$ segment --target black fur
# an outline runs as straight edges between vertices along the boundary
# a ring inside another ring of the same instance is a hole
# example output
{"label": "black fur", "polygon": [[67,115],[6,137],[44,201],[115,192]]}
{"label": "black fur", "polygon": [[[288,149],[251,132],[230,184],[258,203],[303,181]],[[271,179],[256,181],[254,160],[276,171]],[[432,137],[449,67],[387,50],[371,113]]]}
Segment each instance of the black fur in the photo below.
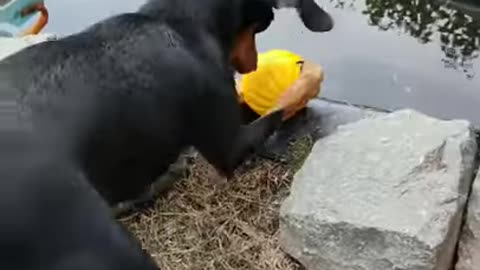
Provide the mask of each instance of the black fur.
{"label": "black fur", "polygon": [[241,125],[241,114],[237,104],[232,69],[229,62],[229,55],[235,40],[235,35],[247,26],[257,21],[259,32],[267,28],[273,18],[274,1],[267,0],[149,0],[137,13],[121,14],[102,21],[81,32],[58,40],[34,45],[6,59],[0,66],[0,72],[9,90],[19,91],[22,95],[21,103],[32,112],[31,116],[37,128],[53,131],[52,140],[64,142],[55,145],[65,155],[63,159],[72,161],[86,174],[88,179],[111,204],[135,198],[147,190],[151,183],[166,171],[186,146],[193,145],[223,174],[228,177],[249,152],[260,145],[281,123],[281,110],[244,126]]}
{"label": "black fur", "polygon": [[162,173],[184,147],[193,144],[228,176],[248,151],[262,142],[279,123],[280,113],[259,120],[248,126],[242,127],[233,87],[233,79],[227,57],[233,42],[234,33],[252,21],[261,20],[259,30],[267,27],[272,17],[271,8],[254,0],[172,0],[152,1],[142,8],[140,13],[119,15],[96,24],[82,32],[62,39],[32,46],[8,58],[0,64],[0,95],[3,103],[18,92],[22,94],[21,102],[27,110],[31,110],[35,131],[25,130],[8,116],[0,115],[0,214],[0,269],[19,270],[152,270],[157,268],[150,256],[141,249],[139,242],[113,218],[108,205],[90,184],[94,185],[110,203],[137,196],[146,186]]}
{"label": "black fur", "polygon": [[23,130],[0,130],[0,213],[1,217],[0,228],[0,269],[17,270],[38,270],[42,269],[59,270],[151,270],[158,269],[151,257],[142,249],[138,241],[113,218],[109,207],[99,195],[69,162],[60,161],[50,145],[42,143],[39,135]]}

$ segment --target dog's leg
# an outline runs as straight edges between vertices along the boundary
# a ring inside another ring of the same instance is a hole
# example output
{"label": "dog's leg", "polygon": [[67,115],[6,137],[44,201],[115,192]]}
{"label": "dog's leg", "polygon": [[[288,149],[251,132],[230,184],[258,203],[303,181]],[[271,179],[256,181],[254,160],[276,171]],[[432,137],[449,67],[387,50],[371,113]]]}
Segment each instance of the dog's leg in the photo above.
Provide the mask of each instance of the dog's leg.
{"label": "dog's leg", "polygon": [[197,148],[201,154],[225,176],[229,179],[238,165],[251,153],[261,147],[269,136],[282,125],[283,110],[277,110],[254,121],[246,125],[242,125],[242,117],[233,90],[231,95],[226,94],[224,90],[219,91],[205,98],[204,102],[202,103],[203,107],[198,110],[194,117],[193,125],[191,126],[193,146]]}
{"label": "dog's leg", "polygon": [[239,140],[236,145],[237,149],[236,150],[239,159],[243,159],[248,152],[252,150],[259,151],[263,148],[264,144],[271,135],[281,126],[282,122],[283,111],[276,111],[272,113],[259,118],[247,125],[244,125],[241,130],[239,136]]}
{"label": "dog's leg", "polygon": [[189,171],[189,167],[197,154],[190,149],[188,149],[182,153],[177,161],[170,166],[169,170],[152,183],[146,191],[136,198],[120,202],[111,207],[115,216],[123,216],[134,211],[149,207],[155,200],[165,192],[172,188],[174,184],[187,175]]}

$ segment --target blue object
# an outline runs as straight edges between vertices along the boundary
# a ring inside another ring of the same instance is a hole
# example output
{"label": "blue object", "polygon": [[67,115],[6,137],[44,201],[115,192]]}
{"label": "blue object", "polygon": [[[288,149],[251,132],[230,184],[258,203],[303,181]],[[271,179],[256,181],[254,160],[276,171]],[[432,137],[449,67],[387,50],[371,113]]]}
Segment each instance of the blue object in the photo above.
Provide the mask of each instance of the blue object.
{"label": "blue object", "polygon": [[44,0],[0,0],[0,23],[7,23],[14,26],[19,27],[26,23],[27,21],[35,15],[35,13],[22,17],[20,12],[25,8],[34,4],[40,3],[44,4]]}

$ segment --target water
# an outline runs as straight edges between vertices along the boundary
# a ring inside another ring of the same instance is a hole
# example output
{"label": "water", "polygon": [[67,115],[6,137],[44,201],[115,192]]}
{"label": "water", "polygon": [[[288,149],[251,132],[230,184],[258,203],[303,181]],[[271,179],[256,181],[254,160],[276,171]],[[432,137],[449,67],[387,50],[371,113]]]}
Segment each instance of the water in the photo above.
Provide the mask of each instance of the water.
{"label": "water", "polygon": [[326,7],[336,20],[335,30],[324,34],[312,33],[305,30],[294,13],[286,10],[277,13],[277,19],[269,30],[260,37],[261,50],[275,47],[289,49],[302,54],[307,58],[319,63],[325,68],[326,78],[321,95],[354,103],[369,105],[390,109],[411,107],[442,118],[465,118],[480,124],[480,62],[478,55],[480,44],[480,3],[473,9],[465,9],[466,13],[459,10],[442,7],[442,2],[415,0],[331,0]]}
{"label": "water", "polygon": [[[444,118],[466,118],[480,125],[480,61],[478,57],[480,46],[480,3],[475,0],[438,1],[412,0],[323,0],[318,2],[331,13],[336,23],[333,31],[321,34],[308,32],[292,10],[282,10],[276,13],[276,19],[270,28],[259,36],[259,50],[265,50],[275,48],[288,49],[322,65],[325,69],[326,79],[320,95],[330,98],[389,109],[409,107],[418,109],[429,114]],[[91,23],[116,13],[135,10],[144,0],[119,1],[115,0],[84,0],[80,1],[46,0],[51,14],[50,22],[45,31],[65,34],[81,30]]]}

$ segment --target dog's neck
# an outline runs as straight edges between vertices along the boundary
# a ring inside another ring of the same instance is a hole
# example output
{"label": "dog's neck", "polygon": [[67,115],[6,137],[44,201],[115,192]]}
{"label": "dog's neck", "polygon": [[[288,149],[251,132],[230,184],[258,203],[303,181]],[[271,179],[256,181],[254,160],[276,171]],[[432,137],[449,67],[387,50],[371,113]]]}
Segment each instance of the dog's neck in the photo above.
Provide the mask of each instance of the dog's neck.
{"label": "dog's neck", "polygon": [[202,28],[216,39],[223,49],[230,50],[233,45],[234,38],[238,27],[232,18],[235,18],[232,7],[234,0],[230,0],[226,1],[222,0],[149,0],[137,11],[158,20],[167,21],[181,21],[194,24],[196,29]]}
{"label": "dog's neck", "polygon": [[149,0],[137,11],[152,18],[164,21],[183,21],[193,23],[196,29],[202,28],[218,41],[223,50],[227,51],[231,51],[237,36],[240,32],[253,24],[259,24],[262,31],[266,29],[273,19],[273,6],[276,1],[270,0]]}

